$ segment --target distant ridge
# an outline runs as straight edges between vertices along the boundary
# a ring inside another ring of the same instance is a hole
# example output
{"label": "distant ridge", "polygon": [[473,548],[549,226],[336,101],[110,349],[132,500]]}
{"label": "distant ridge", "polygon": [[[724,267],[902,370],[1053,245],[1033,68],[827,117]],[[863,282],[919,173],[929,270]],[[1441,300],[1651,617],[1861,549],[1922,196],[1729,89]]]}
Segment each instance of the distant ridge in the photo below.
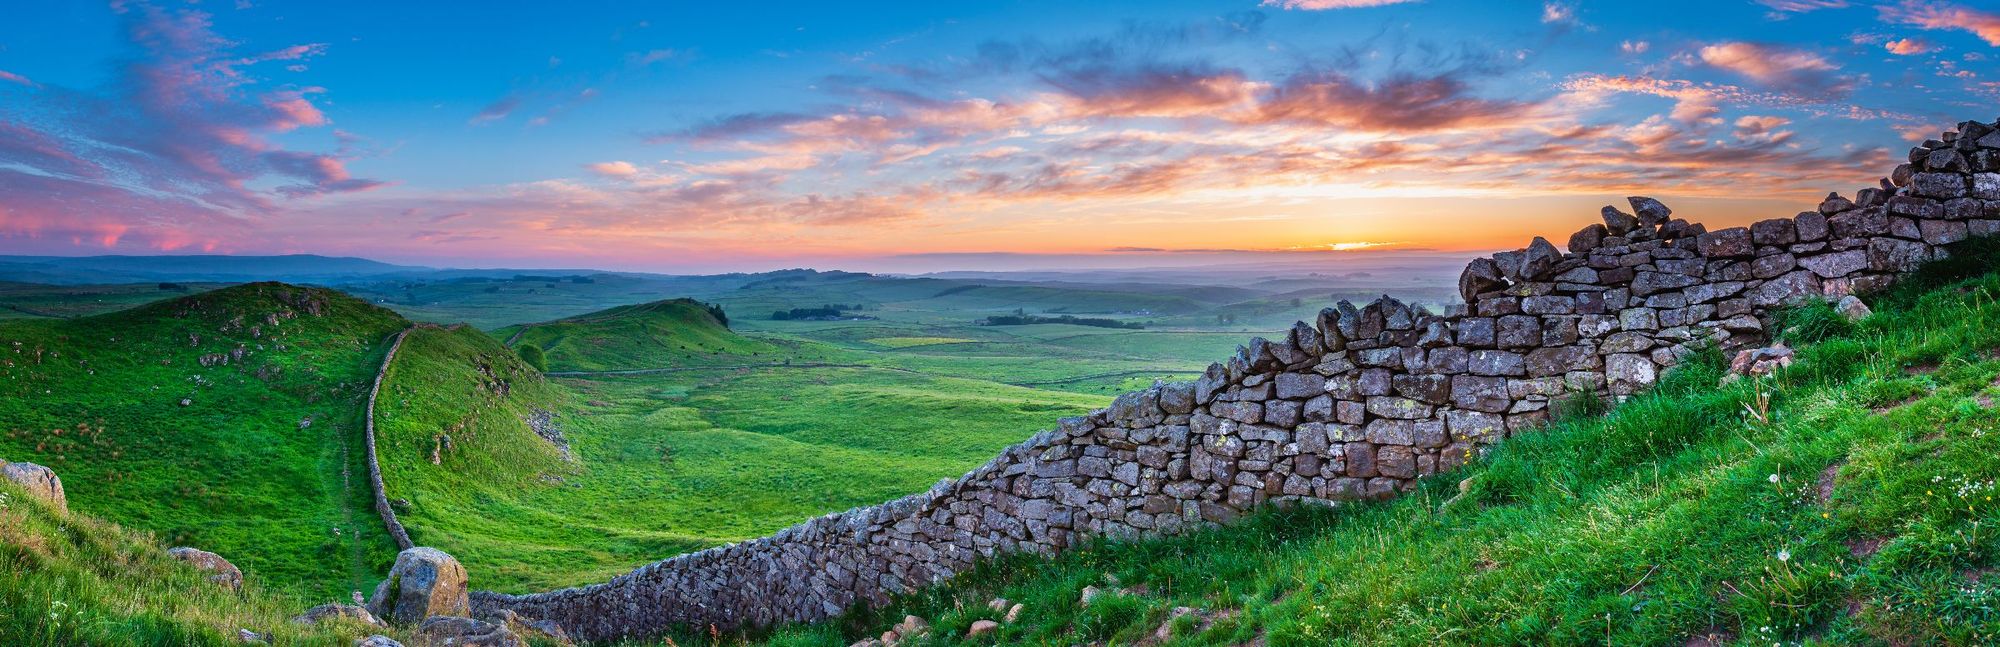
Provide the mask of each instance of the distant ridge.
{"label": "distant ridge", "polygon": [[124,255],[69,257],[41,256],[0,256],[0,279],[15,281],[65,285],[164,281],[181,282],[248,282],[276,280],[290,282],[335,282],[411,272],[429,272],[432,268],[396,265],[360,258],[299,254],[268,256],[185,255],[130,256]]}

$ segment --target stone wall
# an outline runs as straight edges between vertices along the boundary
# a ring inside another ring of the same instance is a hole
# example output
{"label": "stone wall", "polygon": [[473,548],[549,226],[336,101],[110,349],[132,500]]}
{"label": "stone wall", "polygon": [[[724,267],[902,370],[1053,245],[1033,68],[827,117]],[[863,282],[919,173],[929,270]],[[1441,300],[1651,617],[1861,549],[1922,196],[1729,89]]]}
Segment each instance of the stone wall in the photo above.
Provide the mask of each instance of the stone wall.
{"label": "stone wall", "polygon": [[2000,136],[1991,125],[1969,122],[1915,150],[1890,178],[1849,198],[1831,195],[1813,211],[1715,232],[1673,217],[1667,207],[1649,198],[1631,198],[1631,214],[1612,206],[1560,248],[1540,237],[1523,249],[1474,260],[1459,282],[1466,303],[1435,314],[1386,298],[1359,308],[1344,303],[1292,328],[1282,340],[1256,339],[1194,382],[1167,384],[1117,397],[1113,405],[1034,436],[960,478],[943,480],[926,492],[880,505],[820,517],[765,538],[666,559],[597,585],[529,595],[474,594],[475,613],[509,610],[562,625],[572,635],[591,640],[656,635],[673,624],[733,627],[828,618],[857,603],[876,604],[963,571],[979,558],[1009,551],[1055,552],[1092,535],[1173,534],[1201,524],[1225,523],[1259,504],[1275,500],[1346,501],[1393,496],[1423,477],[1475,459],[1487,446],[1545,421],[1552,402],[1572,390],[1595,390],[1618,396],[1642,390],[1701,343],[1736,347],[1764,339],[1764,314],[1783,303],[1875,289],[1968,236],[2000,232]]}
{"label": "stone wall", "polygon": [[375,426],[376,402],[388,372],[407,335],[418,326],[412,326],[396,333],[384,357],[372,384],[367,403],[364,423],[365,455],[375,507],[391,537],[397,545],[399,550],[408,550],[414,546],[405,529],[398,519],[386,495],[381,469],[378,459]]}

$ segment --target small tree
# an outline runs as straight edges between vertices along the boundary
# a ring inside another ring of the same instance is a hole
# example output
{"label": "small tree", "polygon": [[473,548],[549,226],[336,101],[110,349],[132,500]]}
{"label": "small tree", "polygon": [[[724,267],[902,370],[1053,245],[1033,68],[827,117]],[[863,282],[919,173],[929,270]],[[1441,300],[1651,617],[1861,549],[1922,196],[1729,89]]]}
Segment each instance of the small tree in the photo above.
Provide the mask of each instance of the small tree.
{"label": "small tree", "polygon": [[516,352],[522,361],[538,371],[547,372],[545,351],[536,345],[524,343],[516,348]]}

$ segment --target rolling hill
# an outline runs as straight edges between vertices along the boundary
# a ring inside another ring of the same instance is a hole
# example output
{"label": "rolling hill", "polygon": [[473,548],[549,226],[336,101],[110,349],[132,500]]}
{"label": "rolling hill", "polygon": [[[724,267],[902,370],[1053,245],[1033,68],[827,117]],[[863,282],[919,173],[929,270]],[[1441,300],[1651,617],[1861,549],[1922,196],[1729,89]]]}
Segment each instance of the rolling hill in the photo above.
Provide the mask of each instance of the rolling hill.
{"label": "rolling hill", "polygon": [[743,337],[731,331],[715,310],[691,299],[675,299],[614,308],[549,322],[505,327],[493,333],[513,347],[532,345],[544,350],[550,371],[609,371],[697,365],[768,363],[776,360],[783,350],[768,342]]}
{"label": "rolling hill", "polygon": [[160,302],[121,312],[77,319],[0,321],[0,458],[46,464],[69,481],[72,508],[155,534],[176,545],[191,545],[233,557],[241,568],[281,589],[334,596],[369,585],[394,552],[370,508],[359,434],[367,388],[392,334],[408,324],[397,315],[333,291],[261,282]]}
{"label": "rolling hill", "polygon": [[[618,352],[651,353],[649,361],[680,362],[691,371],[654,375],[545,379],[494,338],[466,327],[413,329],[387,372],[377,414],[378,442],[386,487],[414,541],[456,554],[473,568],[483,587],[512,592],[581,584],[609,577],[651,559],[760,536],[813,516],[897,496],[966,469],[1060,415],[1082,413],[1102,399],[862,365],[776,367],[752,370],[687,362],[776,363],[779,346],[733,334],[698,303],[669,300],[524,328],[516,346],[538,339],[550,343],[550,367],[576,366],[579,349],[588,365],[620,366]],[[693,356],[661,350],[664,340],[735,353]],[[550,440],[558,432],[567,455]]]}

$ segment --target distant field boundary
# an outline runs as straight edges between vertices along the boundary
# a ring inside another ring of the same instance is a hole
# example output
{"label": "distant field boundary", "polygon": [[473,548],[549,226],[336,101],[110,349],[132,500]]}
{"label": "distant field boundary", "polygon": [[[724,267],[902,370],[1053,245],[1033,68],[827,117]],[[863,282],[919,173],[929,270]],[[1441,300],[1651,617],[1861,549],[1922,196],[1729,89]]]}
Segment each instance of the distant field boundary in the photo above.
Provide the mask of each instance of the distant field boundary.
{"label": "distant field boundary", "polygon": [[1014,386],[1027,387],[1050,385],[1067,384],[1098,379],[1137,375],[1174,374],[1198,375],[1203,374],[1204,370],[1184,370],[1164,369],[1150,370],[1140,369],[1100,373],[1053,380],[1009,383]]}
{"label": "distant field boundary", "polygon": [[775,368],[853,368],[878,369],[912,373],[918,373],[907,369],[861,364],[808,362],[786,364],[780,363],[745,364],[733,365],[671,367],[608,370],[602,371],[554,371],[544,372],[546,376],[564,378],[582,378],[606,376],[624,376],[712,370],[729,370]]}
{"label": "distant field boundary", "polygon": [[386,496],[377,450],[375,416],[377,399],[386,375],[407,335],[420,326],[414,325],[396,333],[375,377],[368,399],[365,420],[365,434],[366,458],[375,506],[389,532],[401,551],[415,547],[405,529],[396,516]]}

